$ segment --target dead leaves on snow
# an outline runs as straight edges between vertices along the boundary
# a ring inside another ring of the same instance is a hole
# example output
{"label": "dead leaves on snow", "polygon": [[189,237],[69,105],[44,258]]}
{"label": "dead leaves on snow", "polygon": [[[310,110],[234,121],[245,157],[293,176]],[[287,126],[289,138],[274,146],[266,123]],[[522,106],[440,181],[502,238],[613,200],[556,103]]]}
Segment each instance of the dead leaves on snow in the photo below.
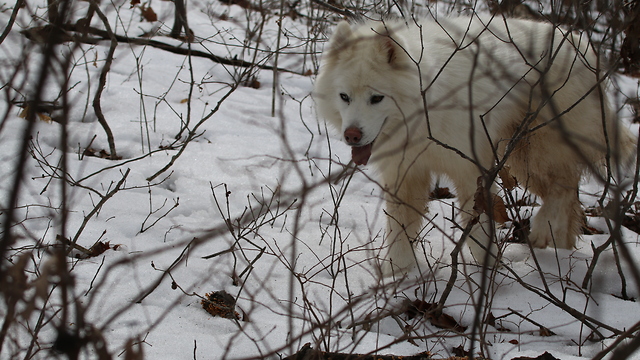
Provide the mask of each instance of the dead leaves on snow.
{"label": "dead leaves on snow", "polygon": [[39,120],[48,123],[57,122],[62,124],[64,121],[57,117],[52,116],[52,113],[55,112],[59,113],[63,108],[55,102],[49,102],[43,101],[33,107],[33,103],[26,102],[20,101],[13,101],[11,102],[22,109],[17,117],[27,119],[31,110],[35,111],[35,117]]}
{"label": "dead leaves on snow", "polygon": [[[507,333],[511,332],[511,329],[507,328],[502,325],[502,319],[503,319],[509,316],[514,315],[525,321],[538,327],[538,331],[532,331],[530,335],[535,335],[543,337],[548,337],[553,336],[556,334],[548,328],[524,315],[521,314],[515,310],[509,309],[511,311],[507,313],[498,317],[495,317],[492,312],[489,312],[484,321],[484,323],[496,329],[498,332]],[[514,345],[518,345],[520,340],[514,339],[507,341]]]}
{"label": "dead leaves on snow", "polygon": [[559,360],[559,359],[555,357],[548,352],[546,352],[534,358],[530,357],[520,357],[514,358],[511,360]]}
{"label": "dead leaves on snow", "polygon": [[[111,154],[105,150],[104,149],[98,150],[88,147],[82,152],[82,156],[95,157],[103,159],[112,159]],[[114,160],[121,160],[122,158],[121,156],[117,156]]]}
{"label": "dead leaves on snow", "polygon": [[139,7],[141,11],[141,16],[144,21],[151,22],[156,22],[158,19],[157,15],[151,7],[146,4],[148,3],[141,4],[140,0],[131,0],[130,3],[130,8],[135,8],[133,7],[139,6]]}
{"label": "dead leaves on snow", "polygon": [[[295,353],[283,358],[283,360],[345,360],[349,359],[368,360],[457,360],[468,360],[473,358],[461,345],[452,349],[453,356],[446,358],[434,358],[432,354],[427,351],[412,355],[404,356],[369,354],[337,353],[318,350],[312,348],[310,343],[306,343],[300,350]],[[546,352],[535,358],[527,357],[522,357],[514,358],[511,360],[560,360]],[[484,358],[476,357],[475,360],[479,360]]]}
{"label": "dead leaves on snow", "polygon": [[241,315],[235,310],[236,302],[235,298],[223,290],[204,294],[205,298],[200,301],[203,309],[213,316],[221,317],[229,319],[239,320]]}
{"label": "dead leaves on snow", "polygon": [[[310,343],[306,343],[299,351],[294,354],[283,358],[283,360],[348,360],[397,360],[433,360],[433,358],[429,352],[423,352],[416,355],[408,356],[382,355],[371,355],[347,353],[339,353],[329,352],[313,349]],[[456,358],[451,358],[449,359],[453,360]]]}
{"label": "dead leaves on snow", "polygon": [[111,245],[109,241],[104,242],[99,240],[94,243],[90,248],[86,248],[60,235],[56,235],[56,240],[66,245],[69,249],[69,254],[75,258],[80,259],[86,259],[98,256],[108,250],[112,250],[117,251],[122,245],[118,244]]}
{"label": "dead leaves on snow", "polygon": [[457,332],[462,333],[468,328],[461,325],[451,316],[442,312],[437,303],[430,303],[420,300],[414,300],[408,307],[406,314],[409,320],[416,318],[418,316],[422,316],[436,327]]}

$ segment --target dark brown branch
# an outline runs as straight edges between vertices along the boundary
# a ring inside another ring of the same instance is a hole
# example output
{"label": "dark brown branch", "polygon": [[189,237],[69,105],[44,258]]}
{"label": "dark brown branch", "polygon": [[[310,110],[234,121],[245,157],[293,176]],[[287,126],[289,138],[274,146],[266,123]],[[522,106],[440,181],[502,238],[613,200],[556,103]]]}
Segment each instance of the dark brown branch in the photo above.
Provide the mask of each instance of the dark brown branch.
{"label": "dark brown branch", "polygon": [[24,0],[17,0],[12,12],[10,16],[10,18],[3,32],[0,36],[0,44],[3,44],[2,43],[8,35],[12,28],[14,23],[17,16],[18,10],[24,6]]}
{"label": "dark brown branch", "polygon": [[185,35],[184,39],[189,42],[192,42],[194,38],[194,35],[188,25],[186,13],[186,6],[184,0],[174,0],[175,7],[174,18],[174,23],[171,31],[170,36],[177,39],[180,38],[180,32],[184,27]]}
{"label": "dark brown branch", "polygon": [[[274,70],[290,73],[304,75],[301,73],[293,70],[285,69],[263,64],[257,64],[238,59],[232,59],[219,56],[202,51],[179,47],[158,41],[145,38],[133,38],[121,35],[113,34],[113,36],[117,42],[126,43],[143,46],[149,46],[180,55],[189,55],[199,57],[206,58],[220,64],[248,68],[255,67],[266,70]],[[111,40],[113,41],[108,31],[92,27],[86,27],[80,28],[75,24],[67,24],[63,26],[64,30],[78,33],[84,31],[87,33],[98,37],[99,38],[89,38],[78,36],[73,36],[73,40],[85,43],[94,44],[102,40]]]}
{"label": "dark brown branch", "polygon": [[93,8],[98,16],[102,21],[106,29],[106,32],[111,41],[111,43],[104,66],[101,71],[97,90],[93,102],[93,106],[97,117],[106,134],[109,146],[109,152],[110,150],[109,158],[112,160],[116,160],[117,156],[114,137],[112,132],[101,109],[101,95],[106,83],[107,76],[110,70],[114,55],[118,42],[110,27],[108,20],[103,12],[99,9],[97,5],[93,3]]}
{"label": "dark brown branch", "polygon": [[[633,325],[632,327],[621,334],[606,348],[598,353],[592,360],[599,360],[603,359],[606,355],[610,353],[629,338],[633,337],[633,334],[639,330],[640,330],[640,322]],[[633,341],[628,345],[622,345],[623,348],[629,346],[633,344]],[[616,350],[617,354],[625,350]],[[637,334],[634,340],[639,339]],[[618,359],[615,356],[610,358]]]}
{"label": "dark brown branch", "polygon": [[317,4],[325,8],[343,16],[349,19],[357,19],[357,16],[353,13],[347,9],[337,7],[324,1],[318,0],[312,0],[312,2]]}

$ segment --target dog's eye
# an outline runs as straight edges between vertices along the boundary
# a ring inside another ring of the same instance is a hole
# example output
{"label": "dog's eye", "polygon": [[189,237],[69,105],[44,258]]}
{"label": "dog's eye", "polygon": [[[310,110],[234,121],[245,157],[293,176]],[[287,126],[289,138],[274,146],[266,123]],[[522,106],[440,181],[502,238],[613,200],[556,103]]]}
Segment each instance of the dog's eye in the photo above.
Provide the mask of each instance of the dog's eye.
{"label": "dog's eye", "polygon": [[345,102],[350,103],[350,97],[345,93],[340,93],[340,98]]}
{"label": "dog's eye", "polygon": [[384,96],[382,95],[373,95],[370,99],[371,104],[376,104],[381,102],[384,98]]}

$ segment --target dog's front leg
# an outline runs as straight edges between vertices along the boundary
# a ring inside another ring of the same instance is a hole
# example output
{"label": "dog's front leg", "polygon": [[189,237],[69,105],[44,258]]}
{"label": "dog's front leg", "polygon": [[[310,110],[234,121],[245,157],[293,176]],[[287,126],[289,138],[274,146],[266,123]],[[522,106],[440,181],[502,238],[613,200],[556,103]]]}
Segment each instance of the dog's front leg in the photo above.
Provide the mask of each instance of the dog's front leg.
{"label": "dog's front leg", "polygon": [[458,186],[458,197],[460,202],[461,212],[462,226],[467,227],[471,221],[474,224],[466,240],[466,242],[470,249],[472,255],[479,264],[484,264],[488,266],[492,266],[496,263],[498,256],[497,248],[495,239],[496,237],[495,223],[491,217],[485,213],[478,214],[474,206],[475,205],[474,196],[476,190],[467,183]]}
{"label": "dog's front leg", "polygon": [[485,213],[479,215],[477,219],[478,223],[472,229],[466,241],[475,260],[481,265],[485,265],[491,267],[495,264],[498,258],[497,247],[494,240],[495,236],[495,224],[491,218]]}
{"label": "dog's front leg", "polygon": [[420,231],[423,217],[426,210],[426,203],[428,198],[429,176],[413,180],[406,178],[397,191],[387,191],[386,198],[387,231],[385,243],[388,248],[388,252],[382,267],[383,276],[401,276],[410,270],[416,264],[416,257],[414,253],[414,243]]}

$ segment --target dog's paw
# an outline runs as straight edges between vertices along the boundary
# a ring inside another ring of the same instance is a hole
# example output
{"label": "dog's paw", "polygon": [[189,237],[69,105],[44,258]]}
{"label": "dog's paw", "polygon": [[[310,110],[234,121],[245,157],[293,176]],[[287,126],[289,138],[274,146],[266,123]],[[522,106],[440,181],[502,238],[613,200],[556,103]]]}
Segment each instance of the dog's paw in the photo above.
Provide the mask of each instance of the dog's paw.
{"label": "dog's paw", "polygon": [[383,277],[395,278],[396,279],[401,278],[406,276],[410,270],[414,267],[415,263],[413,262],[405,264],[400,264],[396,263],[389,259],[384,259],[381,265],[381,272]]}
{"label": "dog's paw", "polygon": [[541,227],[535,227],[528,236],[528,240],[534,248],[546,248],[551,242],[552,237],[549,231],[541,230]]}

